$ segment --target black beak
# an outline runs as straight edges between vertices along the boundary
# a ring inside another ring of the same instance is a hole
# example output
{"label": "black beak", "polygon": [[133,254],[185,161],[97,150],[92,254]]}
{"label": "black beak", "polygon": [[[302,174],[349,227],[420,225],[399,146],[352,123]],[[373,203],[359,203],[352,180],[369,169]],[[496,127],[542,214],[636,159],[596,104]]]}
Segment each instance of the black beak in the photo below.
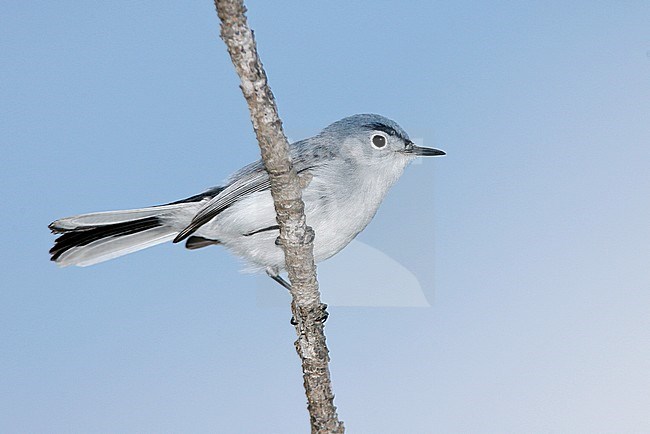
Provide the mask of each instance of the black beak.
{"label": "black beak", "polygon": [[416,145],[412,142],[408,142],[402,152],[406,154],[412,154],[418,156],[438,156],[447,155],[444,151],[432,148],[420,147]]}

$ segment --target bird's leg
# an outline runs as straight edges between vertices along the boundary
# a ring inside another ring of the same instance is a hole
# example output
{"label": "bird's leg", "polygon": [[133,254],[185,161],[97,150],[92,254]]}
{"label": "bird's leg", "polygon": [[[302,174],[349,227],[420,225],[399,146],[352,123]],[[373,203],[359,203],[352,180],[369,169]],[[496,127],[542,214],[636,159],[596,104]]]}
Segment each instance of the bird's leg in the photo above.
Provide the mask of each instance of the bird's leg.
{"label": "bird's leg", "polygon": [[266,272],[268,276],[288,290],[291,291],[292,287],[291,287],[290,283],[283,279],[277,272],[273,270],[267,269]]}
{"label": "bird's leg", "polygon": [[[276,270],[271,269],[267,269],[266,272],[268,276],[288,290],[291,291],[292,288],[290,283],[285,280],[280,276]],[[329,314],[327,311],[327,305],[322,303],[321,308],[322,312],[321,316],[317,321],[325,322],[328,318]],[[293,315],[289,323],[294,326],[298,324]]]}
{"label": "bird's leg", "polygon": [[[290,283],[285,280],[280,276],[276,270],[271,269],[267,269],[266,272],[268,276],[278,283],[291,292],[292,287],[291,287]],[[295,325],[294,326],[298,324],[294,317],[292,316],[290,321],[291,325]]]}

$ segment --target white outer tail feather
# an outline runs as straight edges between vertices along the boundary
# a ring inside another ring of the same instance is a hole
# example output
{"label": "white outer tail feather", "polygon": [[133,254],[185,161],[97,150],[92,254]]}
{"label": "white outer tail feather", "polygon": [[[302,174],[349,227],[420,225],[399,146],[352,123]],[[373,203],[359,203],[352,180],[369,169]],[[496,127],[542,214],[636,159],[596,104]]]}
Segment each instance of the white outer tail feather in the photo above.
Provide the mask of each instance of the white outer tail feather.
{"label": "white outer tail feather", "polygon": [[92,213],[63,218],[53,222],[50,226],[54,232],[62,233],[62,237],[68,234],[82,234],[87,231],[105,227],[108,229],[112,225],[126,224],[144,219],[153,218],[158,220],[159,226],[144,229],[140,231],[122,234],[118,233],[94,240],[86,244],[80,243],[65,249],[53,260],[61,267],[73,265],[84,267],[102,262],[172,240],[190,222],[200,206],[200,202],[174,204],[148,208]]}
{"label": "white outer tail feather", "polygon": [[73,216],[60,219],[53,222],[51,226],[65,230],[77,230],[86,227],[92,227],[123,223],[143,218],[152,217],[160,217],[171,216],[177,211],[187,209],[189,205],[195,205],[192,203],[180,203],[178,204],[128,210],[98,212]]}

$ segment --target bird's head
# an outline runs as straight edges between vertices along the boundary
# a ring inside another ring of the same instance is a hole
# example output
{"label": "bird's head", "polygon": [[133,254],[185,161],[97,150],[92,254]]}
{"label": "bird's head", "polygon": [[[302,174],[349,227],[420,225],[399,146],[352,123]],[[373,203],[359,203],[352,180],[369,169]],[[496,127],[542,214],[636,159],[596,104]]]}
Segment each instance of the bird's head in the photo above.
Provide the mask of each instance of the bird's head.
{"label": "bird's head", "polygon": [[385,117],[375,114],[357,114],[337,121],[325,128],[319,135],[322,141],[339,148],[340,155],[344,158],[349,159],[362,166],[394,165],[403,168],[416,157],[425,156],[436,156],[445,155],[445,152],[437,149],[417,146],[410,139],[407,133],[395,122]]}

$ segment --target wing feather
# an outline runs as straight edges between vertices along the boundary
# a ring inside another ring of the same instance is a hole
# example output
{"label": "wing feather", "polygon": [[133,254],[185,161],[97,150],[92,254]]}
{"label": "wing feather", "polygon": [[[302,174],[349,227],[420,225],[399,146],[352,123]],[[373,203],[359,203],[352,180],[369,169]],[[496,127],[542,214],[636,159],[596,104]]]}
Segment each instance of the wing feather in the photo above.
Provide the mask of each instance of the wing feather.
{"label": "wing feather", "polygon": [[270,189],[270,184],[267,172],[263,170],[250,173],[246,176],[238,179],[230,184],[219,194],[206,203],[196,214],[189,225],[180,232],[173,241],[175,243],[179,242],[187,238],[198,229],[236,202],[242,198],[254,193]]}
{"label": "wing feather", "polygon": [[[201,207],[189,225],[179,233],[173,241],[175,244],[191,236],[195,231],[232,205],[243,198],[253,193],[270,190],[270,183],[268,175],[260,160],[245,167],[233,175],[229,184],[215,196]],[[309,173],[318,165],[334,157],[329,149],[310,148],[306,140],[289,145],[294,166],[298,174]],[[307,149],[312,149],[313,156]]]}

